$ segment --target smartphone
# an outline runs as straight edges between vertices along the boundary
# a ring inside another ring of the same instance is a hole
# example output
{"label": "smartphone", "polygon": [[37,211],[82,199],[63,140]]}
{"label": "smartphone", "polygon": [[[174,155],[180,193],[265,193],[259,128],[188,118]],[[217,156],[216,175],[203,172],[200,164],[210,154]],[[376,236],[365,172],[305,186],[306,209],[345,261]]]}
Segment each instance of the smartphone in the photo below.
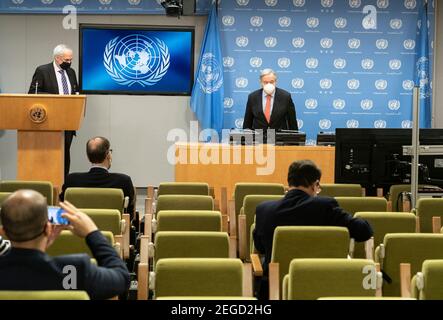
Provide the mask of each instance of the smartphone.
{"label": "smartphone", "polygon": [[54,206],[48,206],[48,220],[51,224],[62,225],[68,225],[69,223],[69,221],[61,216],[64,212],[64,211],[62,208]]}

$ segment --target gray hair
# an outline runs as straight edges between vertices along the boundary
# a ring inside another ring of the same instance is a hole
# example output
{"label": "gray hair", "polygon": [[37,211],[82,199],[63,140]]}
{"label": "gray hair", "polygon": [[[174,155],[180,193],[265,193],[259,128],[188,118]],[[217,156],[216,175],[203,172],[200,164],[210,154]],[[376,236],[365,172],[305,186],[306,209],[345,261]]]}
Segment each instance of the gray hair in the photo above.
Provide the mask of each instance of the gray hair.
{"label": "gray hair", "polygon": [[277,75],[272,69],[268,68],[262,70],[260,75],[260,79],[261,81],[263,77],[271,74],[274,75],[274,76],[277,81]]}
{"label": "gray hair", "polygon": [[59,44],[54,48],[53,55],[54,58],[62,55],[68,51],[71,51],[72,53],[72,49],[67,46],[63,44]]}

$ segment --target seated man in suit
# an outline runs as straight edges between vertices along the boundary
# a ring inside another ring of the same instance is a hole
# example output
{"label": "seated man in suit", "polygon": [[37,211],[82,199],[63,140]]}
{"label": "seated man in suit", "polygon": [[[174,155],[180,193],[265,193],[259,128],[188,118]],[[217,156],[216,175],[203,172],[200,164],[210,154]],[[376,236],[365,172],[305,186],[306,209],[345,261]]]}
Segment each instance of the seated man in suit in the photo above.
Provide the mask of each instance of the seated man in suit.
{"label": "seated man in suit", "polygon": [[282,89],[276,87],[277,77],[274,71],[270,69],[265,69],[261,72],[260,81],[262,88],[249,94],[243,124],[243,129],[264,129],[275,129],[298,130],[298,128],[295,107],[290,93]]}
{"label": "seated man in suit", "polygon": [[132,219],[134,211],[134,189],[132,181],[128,175],[117,173],[110,173],[108,170],[110,169],[112,161],[112,151],[109,140],[103,137],[95,137],[88,140],[86,147],[87,156],[92,165],[91,169],[87,172],[81,173],[72,173],[68,175],[63,186],[59,197],[62,202],[67,188],[73,187],[114,188],[122,189],[125,197],[129,197],[128,211]]}
{"label": "seated man in suit", "polygon": [[[41,93],[48,94],[66,95],[75,94],[78,90],[77,78],[74,69],[71,68],[73,57],[73,50],[63,44],[60,45],[56,46],[53,52],[54,60],[48,64],[42,65],[35,70],[28,93],[33,94]],[[69,172],[70,166],[70,147],[74,136],[76,135],[76,131],[65,131],[65,178]]]}
{"label": "seated man in suit", "polygon": [[[86,291],[91,299],[108,299],[126,293],[130,283],[130,276],[125,264],[120,258],[115,250],[108,242],[91,219],[85,214],[69,203],[59,203],[66,212],[61,216],[68,220],[70,224],[69,229],[76,235],[85,239],[98,265],[92,264],[89,256],[85,254],[67,255],[52,258],[45,253],[46,249],[51,245],[61,230],[60,225],[55,226],[48,222],[48,211],[45,198],[37,192],[32,190],[19,190],[12,194],[2,205],[0,213],[2,224],[0,231],[10,239],[12,247],[8,252],[0,257],[0,290],[63,290],[73,289]],[[72,272],[67,274],[65,270],[66,266],[74,267],[75,277]],[[64,280],[70,274],[70,281]],[[67,288],[65,281],[69,284]]]}

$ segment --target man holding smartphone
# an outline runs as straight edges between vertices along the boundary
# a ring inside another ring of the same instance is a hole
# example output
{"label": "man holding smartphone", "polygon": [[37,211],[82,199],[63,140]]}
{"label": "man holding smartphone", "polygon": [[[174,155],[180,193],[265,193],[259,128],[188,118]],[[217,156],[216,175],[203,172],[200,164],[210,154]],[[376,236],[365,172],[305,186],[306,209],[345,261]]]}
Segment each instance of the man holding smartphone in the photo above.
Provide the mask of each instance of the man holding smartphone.
{"label": "man holding smartphone", "polygon": [[[0,257],[0,290],[64,290],[63,279],[67,276],[63,271],[66,266],[74,267],[77,273],[75,289],[87,291],[91,299],[107,299],[127,293],[130,282],[130,276],[125,264],[120,258],[115,250],[101,233],[91,218],[68,202],[59,203],[65,212],[61,216],[69,221],[69,226],[53,225],[48,220],[48,211],[45,198],[37,192],[32,190],[20,190],[15,192],[4,201],[0,213],[1,222],[0,234],[5,235],[11,242],[12,247],[6,254]],[[85,239],[98,265],[91,263],[89,255],[84,254],[69,255],[54,257],[49,256],[44,252],[51,245],[62,229],[69,229],[76,235]]]}

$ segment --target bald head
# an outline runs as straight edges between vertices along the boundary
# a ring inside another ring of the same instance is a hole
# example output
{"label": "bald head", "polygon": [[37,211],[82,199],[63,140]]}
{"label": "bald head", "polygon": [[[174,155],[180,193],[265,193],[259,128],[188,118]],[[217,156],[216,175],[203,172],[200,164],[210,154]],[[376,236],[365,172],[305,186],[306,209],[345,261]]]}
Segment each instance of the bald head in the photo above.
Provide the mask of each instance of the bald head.
{"label": "bald head", "polygon": [[88,158],[91,163],[95,164],[99,164],[104,162],[109,152],[110,148],[110,144],[109,140],[103,137],[97,137],[91,138],[87,143],[86,149]]}
{"label": "bald head", "polygon": [[47,203],[45,198],[38,192],[31,190],[20,190],[15,192],[4,201],[1,208],[0,215],[3,228],[8,238],[14,242],[24,242],[32,240],[44,233],[46,224],[48,220],[47,215]]}

